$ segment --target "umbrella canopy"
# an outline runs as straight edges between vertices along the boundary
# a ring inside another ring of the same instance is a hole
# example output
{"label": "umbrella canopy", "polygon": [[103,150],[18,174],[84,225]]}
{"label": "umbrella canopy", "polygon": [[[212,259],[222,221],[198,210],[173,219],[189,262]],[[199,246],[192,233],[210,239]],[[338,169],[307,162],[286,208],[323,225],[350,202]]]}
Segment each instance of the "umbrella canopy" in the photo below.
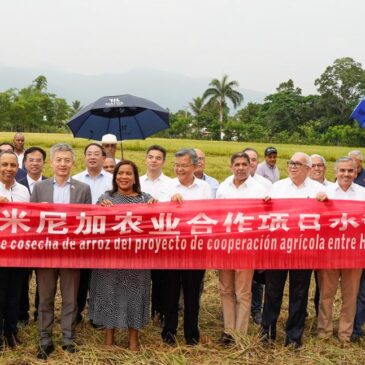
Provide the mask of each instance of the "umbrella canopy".
{"label": "umbrella canopy", "polygon": [[103,135],[108,134],[112,134],[116,136],[118,140],[143,139],[169,127],[169,115],[168,111],[151,101],[131,95],[126,94],[117,96],[106,96],[101,98],[85,107],[79,112],[67,123],[74,136],[96,140],[101,140]]}
{"label": "umbrella canopy", "polygon": [[351,118],[355,119],[359,124],[361,128],[365,128],[365,98],[363,98],[356,107],[353,111],[350,117]]}

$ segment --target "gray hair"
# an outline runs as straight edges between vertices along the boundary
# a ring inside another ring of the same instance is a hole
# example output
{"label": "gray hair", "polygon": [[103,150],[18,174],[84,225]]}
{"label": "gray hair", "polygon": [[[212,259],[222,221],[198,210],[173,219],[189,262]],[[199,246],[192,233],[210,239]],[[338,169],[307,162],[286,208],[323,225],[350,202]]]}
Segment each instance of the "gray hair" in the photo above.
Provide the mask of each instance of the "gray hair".
{"label": "gray hair", "polygon": [[326,166],[326,161],[324,157],[318,154],[312,154],[310,157],[311,159],[316,158],[320,159],[325,166]]}
{"label": "gray hair", "polygon": [[63,152],[70,152],[72,156],[72,160],[74,161],[75,159],[75,155],[74,151],[70,145],[66,143],[58,143],[54,145],[53,145],[50,150],[50,159],[53,160],[55,153],[62,151]]}
{"label": "gray hair", "polygon": [[198,161],[198,157],[197,154],[194,149],[190,148],[182,148],[175,153],[175,157],[180,158],[178,157],[189,156],[193,165],[197,165]]}
{"label": "gray hair", "polygon": [[259,158],[259,154],[258,151],[253,148],[249,147],[246,148],[241,152],[248,153],[246,152],[251,151],[255,153],[257,157],[258,158]]}
{"label": "gray hair", "polygon": [[348,153],[348,157],[354,156],[355,157],[359,160],[363,161],[363,153],[359,150],[353,150]]}
{"label": "gray hair", "polygon": [[305,159],[306,161],[306,165],[311,168],[312,167],[312,163],[311,159],[309,155],[303,152],[298,152],[294,153],[292,157],[295,155],[299,155]]}
{"label": "gray hair", "polygon": [[339,164],[343,162],[350,162],[352,163],[355,170],[356,170],[356,163],[349,157],[343,156],[345,157],[341,157],[337,159],[334,166],[335,170],[337,170]]}

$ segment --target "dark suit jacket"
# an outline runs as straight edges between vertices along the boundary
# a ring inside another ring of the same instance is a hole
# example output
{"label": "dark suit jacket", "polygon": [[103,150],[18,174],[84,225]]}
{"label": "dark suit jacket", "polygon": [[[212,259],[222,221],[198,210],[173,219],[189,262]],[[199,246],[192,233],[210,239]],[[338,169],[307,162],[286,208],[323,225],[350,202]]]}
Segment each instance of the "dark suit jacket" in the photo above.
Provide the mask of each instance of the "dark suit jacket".
{"label": "dark suit jacket", "polygon": [[[89,185],[83,183],[71,178],[70,195],[70,203],[79,204],[92,204],[91,191]],[[46,202],[53,203],[53,187],[54,177],[52,177],[43,181],[38,182],[34,185],[33,192],[30,199],[30,202]]]}
{"label": "dark suit jacket", "polygon": [[18,182],[25,177],[26,177],[27,173],[27,171],[25,169],[19,168],[15,177],[15,180]]}
{"label": "dark suit jacket", "polygon": [[[18,181],[17,182],[21,184],[27,188],[30,194],[31,194],[30,188],[28,183],[27,176],[26,174],[26,176]],[[42,180],[46,180],[47,178],[44,176],[42,176]]]}

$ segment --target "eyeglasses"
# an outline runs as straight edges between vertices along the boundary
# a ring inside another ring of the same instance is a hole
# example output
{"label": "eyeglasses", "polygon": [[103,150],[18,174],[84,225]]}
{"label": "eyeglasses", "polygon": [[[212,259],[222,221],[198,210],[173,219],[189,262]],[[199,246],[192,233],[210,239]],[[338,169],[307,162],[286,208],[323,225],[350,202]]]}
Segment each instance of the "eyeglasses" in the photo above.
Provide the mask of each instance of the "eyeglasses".
{"label": "eyeglasses", "polygon": [[205,159],[205,157],[198,157],[199,162],[200,161],[204,161]]}
{"label": "eyeglasses", "polygon": [[323,163],[319,163],[317,164],[312,164],[312,166],[311,166],[313,169],[318,168],[324,168],[325,165]]}
{"label": "eyeglasses", "polygon": [[174,164],[174,168],[179,169],[179,168],[184,169],[188,168],[194,164]]}
{"label": "eyeglasses", "polygon": [[291,160],[287,162],[287,166],[290,168],[299,168],[305,165],[306,164],[301,163],[303,162],[295,161],[291,161]]}
{"label": "eyeglasses", "polygon": [[107,148],[112,147],[116,147],[116,144],[103,144],[102,146]]}

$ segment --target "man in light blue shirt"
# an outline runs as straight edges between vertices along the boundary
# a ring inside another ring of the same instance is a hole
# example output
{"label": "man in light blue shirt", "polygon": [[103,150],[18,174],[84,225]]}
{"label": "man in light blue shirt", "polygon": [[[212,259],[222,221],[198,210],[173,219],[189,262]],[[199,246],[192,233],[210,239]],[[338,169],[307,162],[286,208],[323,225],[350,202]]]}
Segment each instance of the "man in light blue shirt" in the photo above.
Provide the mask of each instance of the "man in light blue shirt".
{"label": "man in light blue shirt", "polygon": [[[83,171],[73,176],[74,179],[82,182],[90,186],[92,199],[92,203],[95,204],[100,196],[108,190],[112,190],[112,183],[113,175],[103,169],[103,165],[106,155],[106,154],[102,146],[96,143],[90,143],[85,147],[84,151],[86,170]],[[80,269],[80,280],[78,296],[78,304],[77,323],[82,322],[82,312],[85,308],[89,286],[91,271],[90,269]]]}
{"label": "man in light blue shirt", "polygon": [[206,181],[210,186],[213,194],[213,197],[216,197],[216,193],[219,185],[219,182],[214,178],[204,173],[205,167],[205,156],[204,152],[199,149],[194,149],[198,157],[198,163],[194,172],[195,177],[202,180]]}

